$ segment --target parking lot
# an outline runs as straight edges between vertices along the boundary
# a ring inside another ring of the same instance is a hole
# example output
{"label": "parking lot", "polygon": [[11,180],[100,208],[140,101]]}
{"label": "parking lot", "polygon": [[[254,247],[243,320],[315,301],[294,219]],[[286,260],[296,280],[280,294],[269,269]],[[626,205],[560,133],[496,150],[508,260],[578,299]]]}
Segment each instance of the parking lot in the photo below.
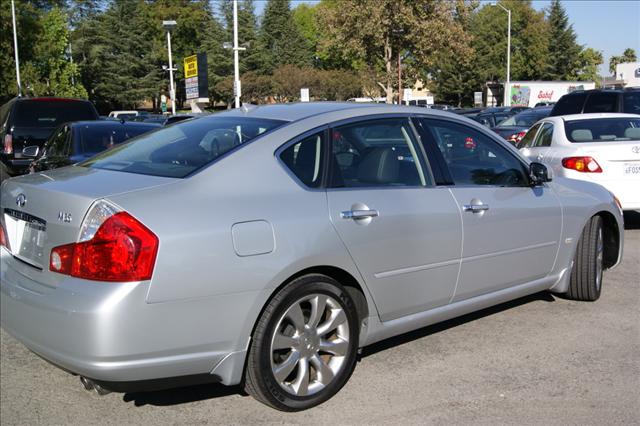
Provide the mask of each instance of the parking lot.
{"label": "parking lot", "polygon": [[327,403],[306,412],[289,414],[275,411],[242,394],[240,389],[213,385],[198,386],[151,393],[99,395],[83,390],[78,379],[50,365],[27,350],[5,332],[1,331],[0,417],[2,425],[35,424],[247,424],[255,423],[304,424],[629,424],[640,422],[640,266],[640,214],[628,215],[624,259],[621,266],[605,274],[602,298],[596,303],[571,302],[544,292],[385,341],[365,349],[352,378],[343,390]]}

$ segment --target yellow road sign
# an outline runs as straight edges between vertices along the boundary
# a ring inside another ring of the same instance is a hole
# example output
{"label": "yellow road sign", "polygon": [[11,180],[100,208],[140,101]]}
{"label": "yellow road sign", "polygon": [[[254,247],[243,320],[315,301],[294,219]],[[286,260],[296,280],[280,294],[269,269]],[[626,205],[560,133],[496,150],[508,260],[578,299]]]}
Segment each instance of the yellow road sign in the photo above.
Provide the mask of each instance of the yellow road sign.
{"label": "yellow road sign", "polygon": [[197,77],[198,73],[197,59],[197,55],[193,55],[184,58],[184,74],[185,78]]}

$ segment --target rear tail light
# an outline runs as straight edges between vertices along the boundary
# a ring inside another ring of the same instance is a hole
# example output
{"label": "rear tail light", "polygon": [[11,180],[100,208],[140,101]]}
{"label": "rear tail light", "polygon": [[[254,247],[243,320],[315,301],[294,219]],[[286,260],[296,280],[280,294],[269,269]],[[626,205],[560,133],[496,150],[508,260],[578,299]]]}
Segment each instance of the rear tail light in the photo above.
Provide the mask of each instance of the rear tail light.
{"label": "rear tail light", "polygon": [[4,138],[3,145],[3,152],[6,154],[12,154],[13,152],[13,146],[12,135],[10,134],[6,134]]}
{"label": "rear tail light", "polygon": [[594,158],[587,156],[582,156],[580,157],[567,157],[562,159],[562,166],[565,168],[575,170],[579,172],[588,173],[602,173],[602,170],[600,166]]}
{"label": "rear tail light", "polygon": [[10,247],[7,234],[3,224],[1,222],[0,224],[0,246],[2,246],[10,250]]}
{"label": "rear tail light", "polygon": [[151,278],[159,245],[159,241],[155,234],[127,212],[120,211],[114,206],[102,201],[95,204],[85,219],[78,242],[56,247],[52,249],[50,257],[50,270],[55,272],[89,280],[126,282],[147,280]]}

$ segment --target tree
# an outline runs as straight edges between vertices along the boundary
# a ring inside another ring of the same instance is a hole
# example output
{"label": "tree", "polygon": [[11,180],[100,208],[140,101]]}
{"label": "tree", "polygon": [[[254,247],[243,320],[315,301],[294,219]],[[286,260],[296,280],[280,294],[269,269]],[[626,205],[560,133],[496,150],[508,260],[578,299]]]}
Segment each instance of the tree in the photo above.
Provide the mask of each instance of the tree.
{"label": "tree", "polygon": [[[547,67],[548,45],[548,27],[545,21],[543,12],[538,12],[532,8],[530,1],[501,1],[500,4],[511,10],[512,16],[511,49],[511,80],[541,80]],[[506,80],[507,44],[507,14],[499,7],[485,5],[471,18],[470,31],[473,37],[472,46],[476,52],[475,65],[478,71],[479,84],[481,85],[488,81],[502,81]]]}
{"label": "tree", "polygon": [[572,78],[583,81],[592,81],[599,85],[601,78],[598,71],[599,67],[603,62],[603,58],[602,53],[592,48],[585,48],[580,54],[579,61],[580,67],[577,73]]}
{"label": "tree", "polygon": [[[478,78],[478,72],[475,61],[476,53],[473,47],[473,38],[468,36],[466,48],[461,55],[452,55],[446,50],[438,51],[436,65],[424,76],[424,80],[430,79],[430,87],[438,101],[459,106],[473,105],[473,92],[481,90],[482,84]],[[454,19],[460,24],[466,33],[470,33],[472,14],[478,6],[477,2],[466,2],[458,0]]]}
{"label": "tree", "polygon": [[637,58],[635,50],[631,48],[627,48],[621,56],[611,56],[609,63],[609,70],[611,74],[616,74],[616,67],[618,64],[632,62],[636,62]]}
{"label": "tree", "polygon": [[550,80],[566,80],[575,75],[580,65],[580,56],[582,48],[576,41],[576,35],[572,27],[569,23],[565,10],[559,0],[553,0],[548,10],[548,16],[547,21],[549,25],[549,47],[548,62],[545,77]]}
{"label": "tree", "polygon": [[293,20],[289,0],[268,0],[261,25],[260,34],[260,41],[262,52],[262,56],[261,63],[263,72],[271,72],[280,65],[291,64],[302,66],[311,65],[312,61],[312,55],[305,47],[305,42]]}
{"label": "tree", "polygon": [[33,60],[35,69],[40,78],[29,82],[31,87],[31,94],[39,96],[45,95],[50,96],[87,98],[87,93],[80,81],[80,75],[77,65],[71,62],[68,54],[69,38],[68,22],[65,14],[61,9],[54,7],[42,18],[42,31],[39,36],[35,48],[35,56]]}
{"label": "tree", "polygon": [[405,57],[403,70],[405,77],[416,78],[422,69],[432,67],[435,63],[437,52],[447,48],[452,55],[460,55],[467,48],[466,35],[461,26],[454,18],[456,4],[446,1],[425,1],[399,2],[395,0],[381,0],[377,1],[355,0],[348,2],[333,0],[325,0],[326,7],[321,17],[322,26],[327,30],[328,37],[322,41],[326,48],[340,49],[346,56],[356,58],[358,68],[368,68],[372,74],[376,76],[377,83],[386,93],[387,102],[392,102],[396,82],[398,57]]}
{"label": "tree", "polygon": [[92,78],[91,99],[98,104],[99,109],[111,109],[134,108],[145,99],[152,99],[165,82],[161,67],[162,61],[154,52],[154,44],[161,40],[164,33],[158,20],[153,16],[146,3],[141,0],[113,0],[109,7],[94,21],[95,31],[87,42],[91,46],[83,68]]}

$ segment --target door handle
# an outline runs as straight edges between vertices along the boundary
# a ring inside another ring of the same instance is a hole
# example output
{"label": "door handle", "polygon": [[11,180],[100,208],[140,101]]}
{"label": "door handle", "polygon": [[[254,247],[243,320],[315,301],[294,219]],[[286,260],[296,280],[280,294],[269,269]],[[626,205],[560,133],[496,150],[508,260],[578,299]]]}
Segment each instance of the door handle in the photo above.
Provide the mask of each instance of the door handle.
{"label": "door handle", "polygon": [[467,204],[469,205],[464,205],[464,211],[470,211],[474,213],[485,212],[483,211],[489,210],[489,205],[485,204]]}
{"label": "door handle", "polygon": [[341,212],[341,217],[344,219],[351,219],[356,220],[369,218],[378,217],[380,213],[376,210],[353,210],[345,211]]}

